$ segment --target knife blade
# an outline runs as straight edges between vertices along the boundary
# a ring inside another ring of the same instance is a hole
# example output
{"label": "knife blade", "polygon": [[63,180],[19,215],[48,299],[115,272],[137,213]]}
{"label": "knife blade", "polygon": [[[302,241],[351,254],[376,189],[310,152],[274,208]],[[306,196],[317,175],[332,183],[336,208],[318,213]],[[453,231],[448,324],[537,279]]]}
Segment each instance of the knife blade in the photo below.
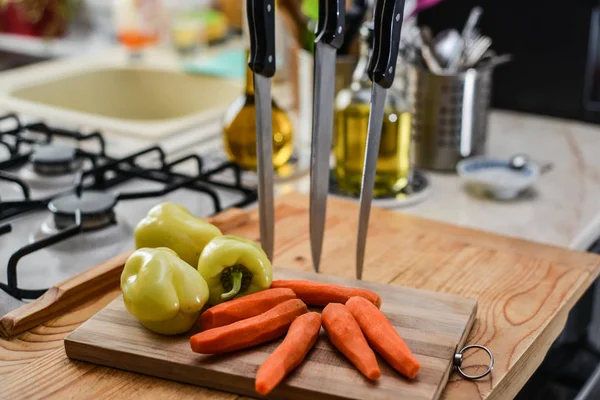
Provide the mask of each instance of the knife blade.
{"label": "knife blade", "polygon": [[274,196],[273,192],[274,180],[273,176],[272,113],[271,84],[270,79],[275,73],[276,68],[275,51],[275,11],[274,0],[247,0],[247,13],[250,42],[250,53],[248,65],[254,74],[256,117],[257,171],[258,179],[260,242],[269,260],[273,261],[274,237]]}
{"label": "knife blade", "polygon": [[375,5],[374,20],[374,40],[373,51],[369,62],[368,71],[369,77],[373,83],[372,90],[371,105],[361,187],[357,238],[356,261],[356,279],[362,279],[366,243],[376,171],[387,90],[393,83],[398,54],[404,7],[404,0],[377,0]]}
{"label": "knife blade", "polygon": [[335,76],[336,53],[344,41],[345,0],[319,0],[319,13],[315,43],[313,95],[313,110],[311,156],[310,182],[309,223],[312,260],[315,271],[319,272],[320,261],[323,241],[327,198],[329,186],[329,163],[332,141]]}

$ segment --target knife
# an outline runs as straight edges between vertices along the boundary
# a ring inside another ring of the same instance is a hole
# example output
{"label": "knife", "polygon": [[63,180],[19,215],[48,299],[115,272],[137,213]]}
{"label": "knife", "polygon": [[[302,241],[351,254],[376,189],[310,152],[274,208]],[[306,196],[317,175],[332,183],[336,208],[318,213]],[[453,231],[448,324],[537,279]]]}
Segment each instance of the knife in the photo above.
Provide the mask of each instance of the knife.
{"label": "knife", "polygon": [[274,0],[247,0],[247,13],[250,41],[250,54],[248,64],[254,75],[256,114],[256,123],[257,161],[260,238],[261,245],[269,259],[273,260],[274,235],[273,164],[272,127],[271,84],[270,79],[275,73],[275,11]]}
{"label": "knife", "polygon": [[377,0],[375,5],[374,20],[374,42],[372,55],[369,61],[368,70],[369,77],[373,83],[372,87],[371,104],[361,188],[357,239],[356,262],[356,279],[362,279],[366,240],[376,171],[387,90],[393,83],[398,54],[401,30],[403,20],[404,0]]}
{"label": "knife", "polygon": [[311,152],[309,220],[312,262],[315,270],[318,273],[322,248],[325,222],[326,206],[329,183],[329,163],[332,141],[335,78],[336,52],[342,46],[344,38],[345,0],[319,0],[319,14],[315,44],[313,95],[313,111]]}

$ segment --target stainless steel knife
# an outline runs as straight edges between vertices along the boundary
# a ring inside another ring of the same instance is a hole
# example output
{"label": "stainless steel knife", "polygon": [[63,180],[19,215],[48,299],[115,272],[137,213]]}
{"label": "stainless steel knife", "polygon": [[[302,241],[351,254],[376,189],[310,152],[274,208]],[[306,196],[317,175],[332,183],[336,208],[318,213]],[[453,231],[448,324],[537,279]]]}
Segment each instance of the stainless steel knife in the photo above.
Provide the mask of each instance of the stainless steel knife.
{"label": "stainless steel knife", "polygon": [[404,6],[404,0],[377,0],[375,5],[374,20],[374,39],[373,52],[369,62],[368,71],[370,79],[373,83],[366,149],[361,188],[356,257],[356,279],[362,279],[366,242],[376,171],[387,90],[393,83],[398,54]]}
{"label": "stainless steel knife", "polygon": [[329,164],[332,142],[336,55],[337,50],[341,47],[344,41],[345,5],[345,0],[319,0],[319,13],[315,43],[313,97],[312,141],[311,150],[309,221],[312,260],[315,271],[319,272],[320,261],[323,241],[327,199],[329,184]]}
{"label": "stainless steel knife", "polygon": [[261,245],[269,259],[273,260],[274,236],[274,196],[273,191],[274,181],[273,177],[272,114],[271,84],[270,79],[275,73],[276,69],[275,50],[275,7],[274,0],[247,0],[247,13],[250,41],[250,55],[248,64],[254,75],[256,114],[256,131],[258,175],[259,220]]}

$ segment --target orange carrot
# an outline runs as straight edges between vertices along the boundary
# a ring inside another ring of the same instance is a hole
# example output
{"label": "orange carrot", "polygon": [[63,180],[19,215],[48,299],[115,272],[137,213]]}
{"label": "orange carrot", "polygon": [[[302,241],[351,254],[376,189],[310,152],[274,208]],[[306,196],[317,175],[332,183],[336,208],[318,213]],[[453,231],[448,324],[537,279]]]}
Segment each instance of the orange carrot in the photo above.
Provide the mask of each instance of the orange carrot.
{"label": "orange carrot", "polygon": [[352,288],[331,284],[320,283],[302,280],[276,280],[272,282],[271,288],[289,288],[293,290],[299,298],[309,305],[321,306],[325,306],[330,303],[341,303],[345,304],[350,297],[357,296],[363,297],[373,303],[375,306],[380,307],[381,303],[381,297],[376,293],[366,289]]}
{"label": "orange carrot", "polygon": [[226,325],[261,314],[271,309],[284,301],[296,298],[295,294],[291,289],[281,288],[276,289],[269,289],[242,297],[234,300],[225,302],[208,309],[201,314],[199,322],[202,329],[207,330]]}
{"label": "orange carrot", "polygon": [[297,298],[281,303],[265,313],[224,326],[204,331],[194,335],[190,339],[190,344],[193,351],[202,354],[217,354],[239,350],[267,342],[284,335],[288,328],[295,318],[307,312],[306,304]]}
{"label": "orange carrot", "polygon": [[258,393],[264,396],[271,392],[282,380],[302,362],[308,352],[314,345],[318,337],[321,325],[321,316],[315,312],[311,312],[297,317],[291,325],[284,340],[265,361],[258,370],[255,383],[255,388]]}
{"label": "orange carrot", "polygon": [[372,348],[378,353],[396,370],[410,379],[414,379],[420,369],[420,365],[409,348],[382,312],[376,307],[368,301],[360,297],[353,297],[346,302],[346,306],[358,323]]}
{"label": "orange carrot", "polygon": [[375,355],[369,346],[358,324],[350,312],[345,305],[337,303],[331,303],[322,310],[322,318],[323,326],[332,344],[346,356],[357,368],[362,373],[368,378],[372,380],[378,379],[381,374]]}

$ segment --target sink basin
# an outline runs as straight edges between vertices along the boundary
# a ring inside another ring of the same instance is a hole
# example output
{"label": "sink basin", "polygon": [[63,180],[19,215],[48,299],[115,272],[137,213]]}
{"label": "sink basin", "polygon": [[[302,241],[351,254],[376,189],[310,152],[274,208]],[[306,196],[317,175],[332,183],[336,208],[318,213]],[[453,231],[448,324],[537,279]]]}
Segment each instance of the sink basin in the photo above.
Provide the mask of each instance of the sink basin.
{"label": "sink basin", "polygon": [[92,71],[20,88],[11,93],[15,98],[73,111],[111,118],[134,121],[162,121],[184,117],[214,109],[226,108],[240,93],[238,88],[223,83],[221,79],[162,70],[116,68]]}
{"label": "sink basin", "polygon": [[164,137],[191,128],[205,126],[209,123],[218,121],[226,109],[241,93],[241,82],[223,78],[185,73],[181,71],[178,63],[161,53],[151,54],[141,63],[131,63],[125,58],[114,55],[94,60],[89,59],[56,61],[10,71],[0,78],[0,102],[3,107],[20,113],[58,123],[89,127],[115,133],[133,135],[153,139]]}

